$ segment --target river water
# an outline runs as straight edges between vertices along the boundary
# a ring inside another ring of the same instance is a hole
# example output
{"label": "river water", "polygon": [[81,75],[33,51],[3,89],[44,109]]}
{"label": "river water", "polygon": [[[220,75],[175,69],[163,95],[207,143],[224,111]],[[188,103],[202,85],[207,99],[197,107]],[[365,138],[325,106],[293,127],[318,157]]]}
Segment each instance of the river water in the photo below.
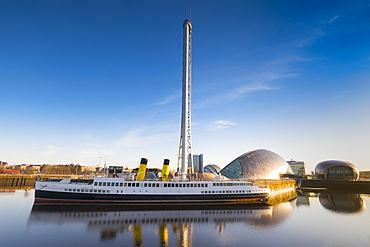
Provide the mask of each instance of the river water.
{"label": "river water", "polygon": [[5,190],[0,192],[0,246],[51,246],[55,247],[82,246],[194,246],[307,246],[370,246],[370,211],[366,209],[366,205],[370,205],[370,195],[309,193],[301,193],[293,200],[279,203],[273,206],[248,206],[209,208],[178,208],[174,207],[164,210],[153,208],[135,208],[84,206],[34,206],[34,190]]}

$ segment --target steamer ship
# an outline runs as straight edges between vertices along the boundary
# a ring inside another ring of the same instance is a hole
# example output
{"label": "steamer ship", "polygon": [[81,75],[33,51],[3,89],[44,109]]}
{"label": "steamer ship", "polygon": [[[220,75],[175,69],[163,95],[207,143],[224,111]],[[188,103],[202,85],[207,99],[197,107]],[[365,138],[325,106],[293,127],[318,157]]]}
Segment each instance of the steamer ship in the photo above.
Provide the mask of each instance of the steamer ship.
{"label": "steamer ship", "polygon": [[169,180],[169,160],[165,159],[162,170],[162,176],[161,180],[145,180],[147,159],[142,158],[136,178],[128,176],[124,177],[95,177],[90,180],[68,178],[55,180],[43,181],[36,181],[35,186],[35,203],[42,204],[54,203],[63,204],[88,204],[92,203],[107,204],[132,204],[136,205],[153,204],[192,204],[200,205],[204,204],[257,203],[266,202],[267,198],[270,193],[270,189],[266,187],[261,187],[247,180],[232,181],[218,176],[212,181],[192,181],[187,173],[189,167],[192,167],[191,134],[191,80],[192,26],[189,20],[185,20],[183,26],[184,31],[183,54],[182,97],[182,107],[181,132],[179,150],[179,161],[181,161],[181,170],[179,169],[179,176]]}

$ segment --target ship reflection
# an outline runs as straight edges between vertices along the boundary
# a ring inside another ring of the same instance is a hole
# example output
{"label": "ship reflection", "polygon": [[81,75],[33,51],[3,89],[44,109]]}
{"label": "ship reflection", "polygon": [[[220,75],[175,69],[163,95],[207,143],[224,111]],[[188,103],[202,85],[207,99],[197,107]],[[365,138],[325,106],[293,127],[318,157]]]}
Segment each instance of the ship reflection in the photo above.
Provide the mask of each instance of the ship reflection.
{"label": "ship reflection", "polygon": [[274,227],[290,216],[293,210],[291,202],[286,202],[271,206],[266,205],[262,206],[245,206],[240,205],[212,208],[170,208],[150,209],[146,208],[126,209],[122,210],[122,207],[106,206],[56,206],[34,205],[29,218],[29,225],[44,224],[51,224],[56,226],[65,225],[85,225],[88,232],[99,233],[101,241],[115,240],[119,234],[130,234],[134,246],[144,246],[143,235],[144,229],[155,227],[155,234],[154,238],[160,246],[169,246],[170,239],[175,246],[192,246],[192,241],[194,226],[203,226],[207,225],[214,226],[219,234],[223,234],[224,229],[230,225],[244,223],[246,226],[264,228]]}
{"label": "ship reflection", "polygon": [[353,194],[327,194],[321,193],[319,197],[319,200],[322,206],[327,209],[334,212],[344,214],[353,214],[361,212],[365,209],[365,203],[361,195]]}

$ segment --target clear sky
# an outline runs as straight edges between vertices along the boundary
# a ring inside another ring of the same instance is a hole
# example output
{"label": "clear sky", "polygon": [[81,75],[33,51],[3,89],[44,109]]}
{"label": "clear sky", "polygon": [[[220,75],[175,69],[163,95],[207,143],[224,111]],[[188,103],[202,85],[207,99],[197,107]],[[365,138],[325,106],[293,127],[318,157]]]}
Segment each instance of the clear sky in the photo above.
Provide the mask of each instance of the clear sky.
{"label": "clear sky", "polygon": [[370,170],[370,2],[362,0],[341,1],[253,0],[172,1],[78,0],[63,1],[43,0],[1,0],[0,5],[0,160],[15,164],[55,164],[78,163],[84,165],[103,165],[106,159],[108,165],[136,167],[141,157],[149,158],[148,167],[161,167],[164,158],[171,158],[171,168],[176,168],[180,130],[181,105],[182,21],[190,18],[188,6],[192,6],[191,19],[193,27],[193,154],[203,153],[205,165],[216,164],[223,167],[235,158],[248,151],[261,148],[271,150],[286,159],[307,161],[309,171],[319,162],[330,159],[350,161],[361,170]]}

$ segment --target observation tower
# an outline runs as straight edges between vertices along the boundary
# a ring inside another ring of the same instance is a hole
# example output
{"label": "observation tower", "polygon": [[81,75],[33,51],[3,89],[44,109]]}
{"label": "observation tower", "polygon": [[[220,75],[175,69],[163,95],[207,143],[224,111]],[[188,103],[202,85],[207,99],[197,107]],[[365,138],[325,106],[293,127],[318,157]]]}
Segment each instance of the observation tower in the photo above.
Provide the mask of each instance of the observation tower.
{"label": "observation tower", "polygon": [[181,162],[181,170],[179,171],[181,175],[183,180],[186,178],[186,174],[192,170],[192,150],[191,127],[191,93],[192,71],[192,26],[190,20],[184,20],[183,25],[183,58],[182,81],[182,106],[181,127],[181,131],[179,148],[178,159],[178,170]]}

